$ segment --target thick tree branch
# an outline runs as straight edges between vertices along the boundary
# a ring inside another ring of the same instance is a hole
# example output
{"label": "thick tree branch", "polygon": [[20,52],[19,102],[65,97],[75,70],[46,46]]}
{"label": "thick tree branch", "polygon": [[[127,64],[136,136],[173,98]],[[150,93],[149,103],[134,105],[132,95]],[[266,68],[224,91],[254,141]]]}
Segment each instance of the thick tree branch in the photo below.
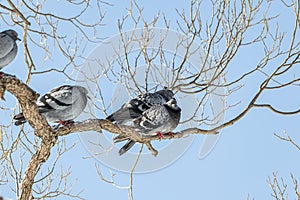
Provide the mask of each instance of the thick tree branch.
{"label": "thick tree branch", "polygon": [[133,128],[129,126],[121,125],[116,125],[107,120],[103,119],[90,119],[72,124],[69,128],[64,126],[60,127],[55,130],[55,135],[62,136],[77,132],[92,131],[102,132],[102,129],[110,132],[114,134],[118,134],[123,135],[127,138],[135,141],[140,143],[144,143],[154,156],[157,156],[158,152],[155,150],[151,144],[151,140],[164,140],[184,137],[185,135],[194,134],[218,134],[218,131],[205,130],[197,128],[190,128],[174,133],[173,135],[165,134],[163,139],[156,135],[145,135],[138,132]]}
{"label": "thick tree branch", "polygon": [[12,94],[17,98],[20,105],[22,109],[23,114],[27,121],[35,131],[35,135],[39,136],[40,138],[45,139],[48,137],[45,133],[51,133],[52,129],[48,124],[42,117],[38,112],[37,108],[36,101],[39,96],[39,95],[28,86],[24,83],[15,77],[10,75],[4,74],[2,78],[0,78],[0,98],[4,100],[4,94],[5,90],[9,91]]}
{"label": "thick tree branch", "polygon": [[37,108],[36,101],[39,95],[28,86],[18,79],[13,76],[4,74],[0,79],[0,97],[4,100],[3,96],[6,89],[8,91],[12,94],[17,98],[22,109],[24,116],[33,129],[35,134],[42,139],[41,146],[31,158],[27,167],[23,180],[21,184],[21,195],[18,199],[32,199],[32,186],[36,175],[42,163],[46,161],[49,157],[51,148],[55,145],[57,138],[53,132],[52,128],[48,124],[42,117],[38,112]]}
{"label": "thick tree branch", "polygon": [[62,136],[70,134],[76,132],[93,131],[102,132],[101,129],[111,132],[111,133],[123,135],[127,137],[136,141],[136,142],[145,143],[149,142],[153,140],[164,140],[177,138],[181,138],[186,135],[193,134],[218,134],[218,132],[209,130],[205,130],[197,128],[190,128],[177,132],[172,135],[166,134],[162,139],[158,136],[154,135],[145,135],[138,132],[133,128],[129,126],[123,125],[116,125],[107,120],[103,119],[89,119],[81,122],[77,122],[71,125],[70,128],[63,126],[55,130],[55,135],[60,136]]}

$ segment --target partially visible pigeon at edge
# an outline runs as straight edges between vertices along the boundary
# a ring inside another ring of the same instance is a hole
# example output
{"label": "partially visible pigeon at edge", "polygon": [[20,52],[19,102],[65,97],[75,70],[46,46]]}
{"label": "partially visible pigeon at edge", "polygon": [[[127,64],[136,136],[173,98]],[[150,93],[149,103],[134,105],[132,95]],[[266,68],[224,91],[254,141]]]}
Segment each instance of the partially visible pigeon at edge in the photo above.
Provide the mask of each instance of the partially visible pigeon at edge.
{"label": "partially visible pigeon at edge", "polygon": [[18,40],[20,40],[16,31],[9,29],[11,30],[6,30],[0,33],[0,69],[4,68],[6,66],[13,61],[17,54],[18,48],[16,42]]}

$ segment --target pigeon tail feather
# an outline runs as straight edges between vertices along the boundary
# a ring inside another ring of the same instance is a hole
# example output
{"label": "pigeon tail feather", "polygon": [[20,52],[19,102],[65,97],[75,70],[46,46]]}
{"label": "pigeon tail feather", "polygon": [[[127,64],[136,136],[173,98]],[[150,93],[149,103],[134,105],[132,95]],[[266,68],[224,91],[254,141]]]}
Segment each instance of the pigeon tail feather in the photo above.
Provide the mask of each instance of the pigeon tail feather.
{"label": "pigeon tail feather", "polygon": [[12,118],[15,120],[16,120],[14,124],[17,126],[21,125],[25,123],[26,123],[26,119],[24,117],[23,113],[20,113],[16,115]]}
{"label": "pigeon tail feather", "polygon": [[18,120],[25,120],[23,113],[20,113],[16,115],[13,117],[13,119]]}
{"label": "pigeon tail feather", "polygon": [[15,126],[19,126],[27,122],[25,119],[23,120],[19,120],[15,121],[14,125],[15,123]]}
{"label": "pigeon tail feather", "polygon": [[128,142],[119,150],[119,154],[120,156],[127,152],[128,150],[132,148],[135,143],[136,142],[132,140],[128,140]]}
{"label": "pigeon tail feather", "polygon": [[115,120],[113,116],[115,114],[112,114],[107,117],[105,118],[108,120],[112,122],[116,121]]}

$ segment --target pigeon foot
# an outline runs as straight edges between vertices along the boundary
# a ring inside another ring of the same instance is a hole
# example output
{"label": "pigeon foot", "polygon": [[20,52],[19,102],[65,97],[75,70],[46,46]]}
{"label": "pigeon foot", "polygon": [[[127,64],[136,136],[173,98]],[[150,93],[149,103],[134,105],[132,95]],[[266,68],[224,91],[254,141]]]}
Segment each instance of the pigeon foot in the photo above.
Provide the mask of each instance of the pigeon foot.
{"label": "pigeon foot", "polygon": [[173,138],[176,137],[173,135],[176,135],[172,132],[168,132],[167,134]]}
{"label": "pigeon foot", "polygon": [[70,128],[71,124],[75,123],[74,122],[73,120],[66,120],[68,121],[59,120],[58,124],[59,122],[59,124],[67,127],[68,128]]}
{"label": "pigeon foot", "polygon": [[157,136],[159,137],[160,141],[164,136],[161,132],[157,132]]}

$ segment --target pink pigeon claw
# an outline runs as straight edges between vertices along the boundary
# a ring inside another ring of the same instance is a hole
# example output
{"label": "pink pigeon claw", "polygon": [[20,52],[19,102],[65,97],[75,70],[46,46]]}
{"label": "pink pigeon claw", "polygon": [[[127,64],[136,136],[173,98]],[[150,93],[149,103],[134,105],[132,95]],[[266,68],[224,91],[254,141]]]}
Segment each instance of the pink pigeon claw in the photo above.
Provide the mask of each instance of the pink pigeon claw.
{"label": "pink pigeon claw", "polygon": [[160,132],[157,132],[157,136],[158,136],[160,140],[163,139],[164,135]]}
{"label": "pink pigeon claw", "polygon": [[59,124],[67,127],[68,128],[72,127],[71,126],[72,123],[73,125],[74,121],[70,120],[67,121],[59,120],[58,124],[59,122]]}
{"label": "pink pigeon claw", "polygon": [[173,138],[175,137],[174,134],[175,136],[174,132],[168,132],[167,134]]}

